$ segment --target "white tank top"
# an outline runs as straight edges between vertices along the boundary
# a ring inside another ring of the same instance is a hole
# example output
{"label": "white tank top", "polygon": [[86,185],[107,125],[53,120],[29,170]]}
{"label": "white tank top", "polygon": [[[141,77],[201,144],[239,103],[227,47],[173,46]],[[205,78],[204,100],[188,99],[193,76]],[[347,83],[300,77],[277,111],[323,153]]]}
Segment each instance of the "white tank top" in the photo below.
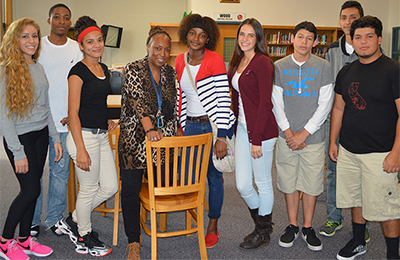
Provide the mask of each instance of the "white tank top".
{"label": "white tank top", "polygon": [[243,107],[243,103],[241,97],[239,87],[239,83],[238,81],[241,74],[240,74],[237,72],[237,70],[232,79],[232,85],[235,90],[238,91],[239,95],[239,109],[238,122],[246,124],[245,116]]}
{"label": "white tank top", "polygon": [[[181,79],[181,87],[183,92],[185,93],[187,101],[187,116],[195,117],[199,116],[206,115],[206,112],[196,92],[193,87],[186,69],[186,67],[185,66]],[[195,79],[198,72],[201,64],[194,66],[189,65],[189,68],[195,85]]]}

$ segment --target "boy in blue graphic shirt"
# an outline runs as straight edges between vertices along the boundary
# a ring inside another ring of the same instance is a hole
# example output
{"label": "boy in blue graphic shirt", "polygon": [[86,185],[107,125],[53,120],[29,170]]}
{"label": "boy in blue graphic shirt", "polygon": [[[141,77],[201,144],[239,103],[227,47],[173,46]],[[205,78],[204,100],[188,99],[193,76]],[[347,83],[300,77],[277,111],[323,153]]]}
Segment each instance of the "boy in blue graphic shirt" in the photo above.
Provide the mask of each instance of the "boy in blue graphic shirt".
{"label": "boy in blue graphic shirt", "polygon": [[285,195],[289,220],[289,224],[280,238],[279,245],[283,247],[291,247],[299,233],[299,229],[297,220],[300,198],[300,192],[303,192],[302,202],[303,208],[303,221],[302,236],[310,250],[317,251],[322,250],[322,245],[312,226],[312,222],[317,196],[323,192],[323,180],[325,145],[325,134],[324,123],[333,103],[333,78],[329,62],[311,54],[312,48],[318,44],[317,30],[313,23],[305,21],[296,26],[291,39],[294,49],[294,53],[280,60],[275,63],[275,82],[273,88],[272,98],[274,105],[274,111],[280,131],[276,147],[276,162],[278,182],[278,187]]}

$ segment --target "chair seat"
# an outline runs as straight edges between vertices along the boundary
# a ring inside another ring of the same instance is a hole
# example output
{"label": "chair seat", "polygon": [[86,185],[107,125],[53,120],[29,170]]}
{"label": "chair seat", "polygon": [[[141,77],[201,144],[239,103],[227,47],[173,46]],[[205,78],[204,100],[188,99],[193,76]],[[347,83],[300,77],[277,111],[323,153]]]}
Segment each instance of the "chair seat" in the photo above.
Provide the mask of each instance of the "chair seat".
{"label": "chair seat", "polygon": [[[182,194],[178,195],[174,195],[156,196],[155,200],[156,210],[158,212],[169,212],[196,208],[198,203],[198,195],[196,191],[192,193]],[[149,188],[148,183],[142,183],[142,187],[139,196],[141,200],[143,206],[146,210],[150,210]]]}

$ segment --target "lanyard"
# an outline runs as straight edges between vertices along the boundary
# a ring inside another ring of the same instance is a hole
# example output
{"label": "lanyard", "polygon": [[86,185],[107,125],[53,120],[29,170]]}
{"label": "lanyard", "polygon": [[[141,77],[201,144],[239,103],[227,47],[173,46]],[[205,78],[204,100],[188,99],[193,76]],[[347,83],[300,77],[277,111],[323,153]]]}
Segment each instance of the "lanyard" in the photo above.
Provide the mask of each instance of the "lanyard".
{"label": "lanyard", "polygon": [[161,112],[162,100],[162,91],[161,76],[161,72],[160,75],[159,86],[159,90],[158,90],[154,79],[152,73],[150,66],[149,64],[149,66],[150,74],[152,83],[156,93],[157,97],[158,105],[158,109],[156,117],[157,117],[157,126],[158,128],[162,128],[164,126],[163,117]]}
{"label": "lanyard", "polygon": [[152,83],[154,88],[156,92],[158,104],[158,110],[161,111],[162,99],[162,93],[161,76],[161,72],[160,75],[159,86],[159,90],[158,90],[154,79],[151,71],[150,67],[149,65],[150,74]]}

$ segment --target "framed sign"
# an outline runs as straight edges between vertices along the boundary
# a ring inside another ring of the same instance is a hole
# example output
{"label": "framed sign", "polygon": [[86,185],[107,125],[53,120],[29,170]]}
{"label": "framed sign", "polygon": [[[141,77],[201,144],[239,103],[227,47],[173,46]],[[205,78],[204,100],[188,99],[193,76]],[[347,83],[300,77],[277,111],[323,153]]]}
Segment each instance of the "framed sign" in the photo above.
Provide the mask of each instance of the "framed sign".
{"label": "framed sign", "polygon": [[220,0],[220,3],[240,3],[240,0]]}
{"label": "framed sign", "polygon": [[241,22],[246,18],[246,14],[244,13],[224,13],[214,12],[214,20],[218,22]]}

